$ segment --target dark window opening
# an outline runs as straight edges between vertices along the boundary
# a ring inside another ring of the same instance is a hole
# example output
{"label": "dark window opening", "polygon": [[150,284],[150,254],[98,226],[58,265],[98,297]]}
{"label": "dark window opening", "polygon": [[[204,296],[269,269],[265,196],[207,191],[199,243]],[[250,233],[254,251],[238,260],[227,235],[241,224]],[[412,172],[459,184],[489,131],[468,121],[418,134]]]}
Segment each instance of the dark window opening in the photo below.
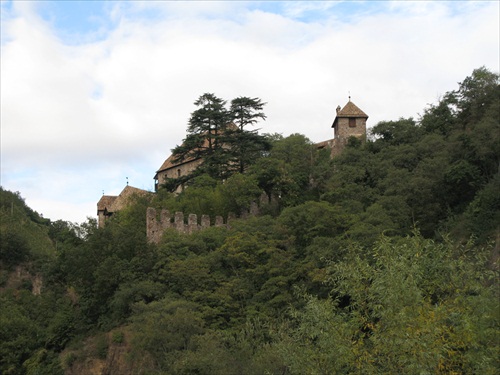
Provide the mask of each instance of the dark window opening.
{"label": "dark window opening", "polygon": [[349,118],[349,127],[356,127],[356,119],[354,118]]}

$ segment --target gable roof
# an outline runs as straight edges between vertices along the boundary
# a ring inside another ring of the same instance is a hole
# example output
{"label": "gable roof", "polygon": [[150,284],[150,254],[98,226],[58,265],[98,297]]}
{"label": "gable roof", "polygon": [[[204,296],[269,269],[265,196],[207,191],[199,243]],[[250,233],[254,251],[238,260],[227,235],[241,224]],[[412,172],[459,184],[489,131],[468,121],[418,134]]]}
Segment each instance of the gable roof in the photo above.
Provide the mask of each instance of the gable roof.
{"label": "gable roof", "polygon": [[98,212],[106,210],[107,212],[112,213],[120,210],[127,206],[130,198],[134,195],[145,195],[151,192],[137,188],[127,185],[118,196],[103,195],[97,204]]}
{"label": "gable roof", "polygon": [[115,212],[120,210],[127,206],[131,197],[135,195],[143,196],[151,193],[147,191],[127,185],[118,196],[111,206],[111,212]]}
{"label": "gable roof", "polygon": [[117,196],[103,195],[100,199],[97,204],[97,207],[98,211],[102,211],[106,210],[109,211],[114,201],[116,200]]}

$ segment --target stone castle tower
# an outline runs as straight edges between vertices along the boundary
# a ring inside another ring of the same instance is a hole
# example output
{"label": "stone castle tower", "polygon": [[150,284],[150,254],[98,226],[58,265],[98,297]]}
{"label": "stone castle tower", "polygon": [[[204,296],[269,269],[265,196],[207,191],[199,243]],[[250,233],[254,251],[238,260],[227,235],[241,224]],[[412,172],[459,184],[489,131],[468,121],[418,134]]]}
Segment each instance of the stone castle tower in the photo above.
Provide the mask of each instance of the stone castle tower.
{"label": "stone castle tower", "polygon": [[334,136],[332,148],[332,157],[340,154],[342,150],[345,146],[349,138],[353,136],[358,138],[365,139],[366,137],[366,122],[369,116],[365,113],[351,101],[349,96],[349,102],[342,108],[339,105],[336,110],[337,111],[336,116],[331,127],[334,129]]}

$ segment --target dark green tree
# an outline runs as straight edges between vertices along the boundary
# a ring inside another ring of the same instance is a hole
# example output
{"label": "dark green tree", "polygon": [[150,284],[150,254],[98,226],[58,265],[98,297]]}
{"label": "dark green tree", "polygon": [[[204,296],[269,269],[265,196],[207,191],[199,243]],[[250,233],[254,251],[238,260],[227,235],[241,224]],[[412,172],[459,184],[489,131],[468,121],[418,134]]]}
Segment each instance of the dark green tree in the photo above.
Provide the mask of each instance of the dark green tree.
{"label": "dark green tree", "polygon": [[258,120],[265,120],[266,116],[263,111],[264,104],[259,98],[239,97],[232,100],[229,110],[232,122],[238,127],[228,133],[228,137],[227,141],[230,146],[230,150],[233,162],[237,168],[238,172],[243,173],[247,167],[260,157],[263,151],[269,150],[270,145],[266,138],[258,134],[256,129],[251,131],[244,129],[249,125],[254,126]]}
{"label": "dark green tree", "polygon": [[189,175],[167,181],[167,188],[172,191],[181,184],[185,183],[202,174],[206,174],[217,180],[224,180],[237,171],[241,173],[270,147],[269,143],[265,137],[258,134],[256,130],[246,130],[247,125],[254,125],[260,119],[267,118],[262,110],[265,104],[259,98],[239,97],[231,101],[230,109],[226,109],[226,101],[212,94],[205,93],[194,104],[199,108],[192,113],[188,123],[187,136],[181,145],[173,149],[174,161],[179,162],[202,159],[201,165]]}
{"label": "dark green tree", "polygon": [[187,136],[183,141],[182,145],[176,147],[173,151],[176,162],[202,158],[203,162],[193,176],[202,173],[207,173],[212,177],[218,179],[224,178],[227,171],[228,159],[227,152],[221,139],[222,135],[226,132],[230,119],[228,112],[225,107],[226,103],[223,99],[217,97],[213,94],[205,93],[198,98],[194,103],[199,108],[192,113],[188,123]]}
{"label": "dark green tree", "polygon": [[499,75],[490,71],[484,67],[474,70],[471,76],[467,77],[459,85],[459,90],[452,92],[456,99],[456,103],[458,110],[458,116],[464,129],[476,124],[484,115],[487,110],[491,105],[498,104],[500,97],[500,82]]}

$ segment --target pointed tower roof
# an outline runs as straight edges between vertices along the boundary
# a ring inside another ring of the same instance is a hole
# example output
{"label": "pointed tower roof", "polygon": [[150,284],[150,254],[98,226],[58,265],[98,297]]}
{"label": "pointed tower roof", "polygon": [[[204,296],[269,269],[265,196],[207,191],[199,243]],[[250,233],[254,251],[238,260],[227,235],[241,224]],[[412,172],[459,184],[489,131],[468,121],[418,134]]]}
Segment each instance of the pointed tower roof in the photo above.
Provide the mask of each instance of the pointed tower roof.
{"label": "pointed tower roof", "polygon": [[369,116],[353,103],[349,97],[349,100],[347,104],[341,109],[337,108],[337,112],[336,116],[332,125],[332,127],[334,127],[336,123],[338,118],[363,118],[368,119]]}
{"label": "pointed tower roof", "polygon": [[349,99],[349,102],[337,113],[337,117],[361,117],[368,118],[368,115],[365,113],[351,101]]}

